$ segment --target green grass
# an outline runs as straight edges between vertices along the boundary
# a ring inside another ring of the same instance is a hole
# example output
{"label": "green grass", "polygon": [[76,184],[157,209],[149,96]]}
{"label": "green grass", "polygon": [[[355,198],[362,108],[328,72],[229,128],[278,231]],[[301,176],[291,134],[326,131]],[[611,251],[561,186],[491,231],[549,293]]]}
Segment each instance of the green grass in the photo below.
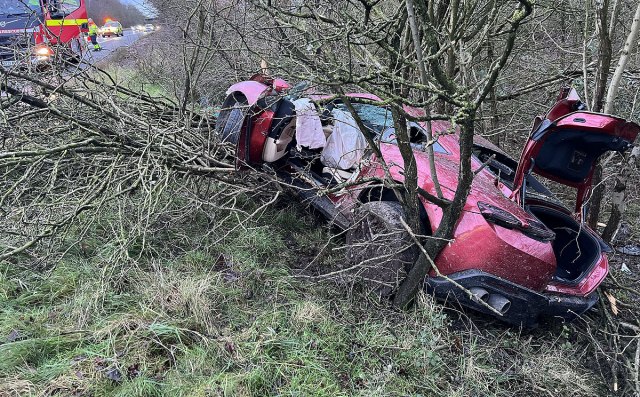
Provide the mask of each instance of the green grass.
{"label": "green grass", "polygon": [[[590,396],[603,391],[602,380],[576,359],[585,346],[578,343],[566,345],[566,337],[542,330],[526,335],[476,316],[478,329],[466,318],[423,295],[411,311],[399,312],[349,286],[312,282],[294,277],[291,267],[304,267],[322,248],[327,252],[317,258],[319,268],[331,268],[341,257],[340,251],[332,252],[341,242],[337,239],[324,249],[330,233],[321,221],[285,200],[256,218],[243,220],[240,228],[235,217],[208,214],[219,221],[212,225],[196,212],[173,224],[170,230],[145,236],[146,243],[132,259],[119,251],[130,252],[132,247],[115,242],[108,225],[123,224],[122,232],[134,234],[132,219],[101,210],[87,236],[68,235],[67,244],[81,238],[84,247],[72,251],[42,272],[0,263],[0,395],[119,396],[484,396],[545,395]],[[246,214],[257,208],[246,200]],[[13,333],[13,342],[4,342]]]}

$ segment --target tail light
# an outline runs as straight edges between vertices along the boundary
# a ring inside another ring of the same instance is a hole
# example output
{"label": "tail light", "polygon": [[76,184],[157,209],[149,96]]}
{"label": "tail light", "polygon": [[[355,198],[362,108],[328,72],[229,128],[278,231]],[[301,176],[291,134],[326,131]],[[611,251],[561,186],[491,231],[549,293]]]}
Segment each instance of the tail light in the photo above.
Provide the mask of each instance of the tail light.
{"label": "tail light", "polygon": [[553,241],[556,235],[541,222],[534,219],[527,219],[526,223],[521,222],[516,216],[505,210],[490,204],[479,202],[476,204],[484,218],[489,222],[510,229],[520,230],[523,234],[533,239],[541,241]]}
{"label": "tail light", "polygon": [[543,241],[554,241],[556,234],[548,228],[541,222],[537,220],[528,219],[528,225],[522,230],[524,234],[532,238]]}
{"label": "tail light", "polygon": [[507,228],[512,229],[517,228],[522,226],[522,222],[516,217],[512,214],[507,211],[487,203],[478,202],[478,207],[481,213],[487,221],[498,225]]}

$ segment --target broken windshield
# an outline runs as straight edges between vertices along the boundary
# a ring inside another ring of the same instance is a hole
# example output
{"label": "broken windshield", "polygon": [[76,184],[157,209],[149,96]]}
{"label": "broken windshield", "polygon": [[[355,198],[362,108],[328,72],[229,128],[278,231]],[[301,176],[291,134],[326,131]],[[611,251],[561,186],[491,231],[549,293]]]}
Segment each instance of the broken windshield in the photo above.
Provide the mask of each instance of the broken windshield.
{"label": "broken windshield", "polygon": [[[353,103],[353,107],[370,134],[385,143],[396,144],[395,129],[391,111],[387,108],[370,104],[357,103]],[[408,130],[412,147],[423,150],[428,142],[427,135],[423,128],[416,122],[410,122],[408,126]],[[440,143],[436,141],[432,143],[433,148],[436,153],[450,154]],[[338,104],[338,108],[348,112],[346,105],[342,104]]]}
{"label": "broken windshield", "polygon": [[[380,136],[386,130],[394,126],[391,112],[386,108],[369,104],[353,103],[353,106],[363,123],[367,128],[369,133],[373,136]],[[345,104],[339,104],[338,108],[347,112],[349,111]]]}

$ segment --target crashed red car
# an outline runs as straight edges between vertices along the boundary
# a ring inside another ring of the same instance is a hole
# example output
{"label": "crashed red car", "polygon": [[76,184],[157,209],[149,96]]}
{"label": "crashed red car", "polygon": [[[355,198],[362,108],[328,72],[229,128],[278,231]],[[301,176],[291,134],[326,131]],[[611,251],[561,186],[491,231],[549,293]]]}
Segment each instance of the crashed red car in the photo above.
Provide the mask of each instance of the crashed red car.
{"label": "crashed red car", "polygon": [[[596,162],[607,151],[622,152],[630,148],[640,130],[638,125],[614,116],[585,111],[575,91],[566,89],[545,117],[536,120],[519,162],[484,139],[477,138],[474,145],[473,167],[478,170],[452,242],[445,247],[435,261],[442,277],[432,271],[426,281],[427,289],[439,299],[454,299],[466,306],[488,314],[494,314],[480,300],[494,308],[509,323],[533,327],[543,318],[555,317],[570,320],[590,309],[597,300],[596,289],[608,273],[607,246],[599,236],[582,222],[591,188],[591,182]],[[369,94],[350,94],[350,100],[367,130],[360,132],[343,103],[331,96],[298,97],[284,80],[255,76],[250,80],[230,86],[215,128],[222,140],[233,144],[239,167],[254,169],[265,167],[299,189],[299,194],[339,227],[350,231],[351,241],[375,239],[372,227],[389,227],[403,215],[393,193],[378,183],[353,183],[384,178],[379,159],[362,142],[361,134],[370,134],[376,141],[393,178],[401,183],[403,161],[396,143],[391,115],[385,107],[374,105],[378,98]],[[458,136],[448,122],[432,122],[432,131],[440,137],[433,145],[438,176],[445,198],[451,199],[456,189],[460,154]],[[435,196],[425,145],[427,141],[424,123],[410,123],[409,128],[419,173],[419,186]],[[534,177],[533,173],[578,190],[575,208],[568,209]],[[425,234],[435,230],[442,218],[442,209],[420,196]],[[370,220],[364,228],[359,214]],[[451,280],[471,291],[471,297]]]}

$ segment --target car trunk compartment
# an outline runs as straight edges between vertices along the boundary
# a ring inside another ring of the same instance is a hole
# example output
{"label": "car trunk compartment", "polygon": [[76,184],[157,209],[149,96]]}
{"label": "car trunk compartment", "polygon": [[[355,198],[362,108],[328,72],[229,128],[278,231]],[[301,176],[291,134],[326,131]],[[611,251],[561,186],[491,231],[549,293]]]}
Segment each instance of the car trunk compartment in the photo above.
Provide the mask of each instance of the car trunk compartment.
{"label": "car trunk compartment", "polygon": [[557,235],[552,243],[557,263],[557,270],[553,278],[560,282],[570,284],[576,284],[588,274],[601,256],[601,246],[598,240],[582,225],[569,215],[553,208],[536,205],[528,205],[527,210],[535,216]]}

